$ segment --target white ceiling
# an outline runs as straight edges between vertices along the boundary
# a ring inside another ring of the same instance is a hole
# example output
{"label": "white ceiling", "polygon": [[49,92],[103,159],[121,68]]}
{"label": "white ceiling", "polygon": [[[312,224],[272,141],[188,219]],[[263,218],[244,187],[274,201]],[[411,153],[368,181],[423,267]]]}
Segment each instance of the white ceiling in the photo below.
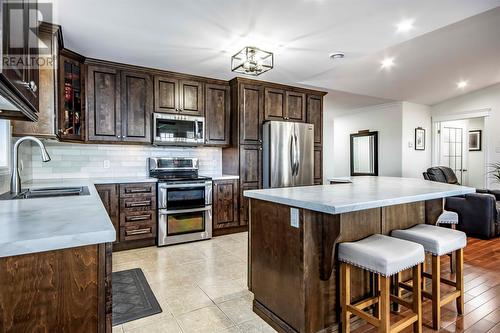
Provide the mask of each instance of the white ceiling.
{"label": "white ceiling", "polygon": [[[166,1],[98,0],[53,0],[55,6],[54,21],[62,25],[66,47],[91,57],[229,80],[236,75],[230,71],[230,56],[245,46],[253,45],[275,53],[275,69],[258,77],[264,80],[349,92],[346,101],[359,94],[375,97],[374,101],[381,99],[404,100],[426,104],[433,104],[465,92],[457,89],[455,83],[461,79],[470,80],[466,91],[480,88],[500,81],[500,0],[293,0],[170,0]],[[396,33],[395,25],[403,19],[415,19],[415,28],[406,34]],[[396,65],[389,71],[380,71],[380,61],[386,56],[394,57]],[[331,61],[328,56],[332,51],[346,51],[347,58],[338,62]]]}

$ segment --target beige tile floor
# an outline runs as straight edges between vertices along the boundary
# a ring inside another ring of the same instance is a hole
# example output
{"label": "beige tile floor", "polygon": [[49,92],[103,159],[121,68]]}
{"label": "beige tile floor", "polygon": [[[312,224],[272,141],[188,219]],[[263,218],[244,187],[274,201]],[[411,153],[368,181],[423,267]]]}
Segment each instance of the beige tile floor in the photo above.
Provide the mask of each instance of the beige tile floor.
{"label": "beige tile floor", "polygon": [[113,332],[128,333],[148,332],[183,333],[245,333],[276,332],[252,311],[253,294],[247,290],[247,232],[217,237],[210,240],[159,248],[153,247],[113,253],[113,272],[138,267],[142,269],[164,312],[124,324],[113,328]]}

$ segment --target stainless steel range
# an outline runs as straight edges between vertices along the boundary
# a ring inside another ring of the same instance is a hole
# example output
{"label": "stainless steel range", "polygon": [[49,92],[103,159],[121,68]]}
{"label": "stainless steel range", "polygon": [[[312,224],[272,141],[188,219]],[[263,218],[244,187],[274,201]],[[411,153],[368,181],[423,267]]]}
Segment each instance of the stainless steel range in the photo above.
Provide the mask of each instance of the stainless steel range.
{"label": "stainless steel range", "polygon": [[194,158],[149,158],[149,172],[150,176],[158,179],[158,229],[158,246],[162,246],[193,241],[208,239],[212,238],[212,179],[198,175],[198,159]]}

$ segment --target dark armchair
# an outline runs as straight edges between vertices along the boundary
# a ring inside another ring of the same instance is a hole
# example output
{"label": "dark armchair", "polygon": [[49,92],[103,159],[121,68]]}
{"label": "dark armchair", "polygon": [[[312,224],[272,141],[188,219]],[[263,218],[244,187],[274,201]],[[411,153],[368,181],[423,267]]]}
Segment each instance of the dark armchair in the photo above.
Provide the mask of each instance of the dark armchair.
{"label": "dark armchair", "polygon": [[[459,216],[459,220],[458,229],[464,231],[470,236],[486,239],[498,236],[500,232],[500,191],[490,190],[476,190],[476,193],[460,196],[447,198],[445,201],[445,209],[451,211],[456,212]],[[456,176],[452,169],[447,167],[440,166],[430,168],[422,174],[426,180],[428,180],[452,184],[460,185]]]}

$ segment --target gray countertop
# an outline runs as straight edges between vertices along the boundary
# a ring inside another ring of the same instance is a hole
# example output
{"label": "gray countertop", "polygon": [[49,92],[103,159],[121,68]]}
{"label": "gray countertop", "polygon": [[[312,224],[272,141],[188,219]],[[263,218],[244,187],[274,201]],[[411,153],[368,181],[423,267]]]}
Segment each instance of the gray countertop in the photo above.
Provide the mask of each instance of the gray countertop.
{"label": "gray countertop", "polygon": [[[98,181],[86,179],[72,179],[70,180],[48,180],[38,181],[22,184],[26,188],[35,188],[57,186],[88,186],[91,195],[13,200],[0,200],[0,257],[12,256],[95,244],[113,242],[116,236],[115,230],[93,184],[106,182],[104,180]],[[139,182],[139,179],[134,179],[134,182]]]}
{"label": "gray countertop", "polygon": [[297,187],[254,190],[244,191],[244,196],[310,210],[333,214],[345,213],[367,209],[414,202],[447,197],[466,194],[475,192],[475,188],[440,183],[410,178],[388,177],[352,177],[352,183]]}

